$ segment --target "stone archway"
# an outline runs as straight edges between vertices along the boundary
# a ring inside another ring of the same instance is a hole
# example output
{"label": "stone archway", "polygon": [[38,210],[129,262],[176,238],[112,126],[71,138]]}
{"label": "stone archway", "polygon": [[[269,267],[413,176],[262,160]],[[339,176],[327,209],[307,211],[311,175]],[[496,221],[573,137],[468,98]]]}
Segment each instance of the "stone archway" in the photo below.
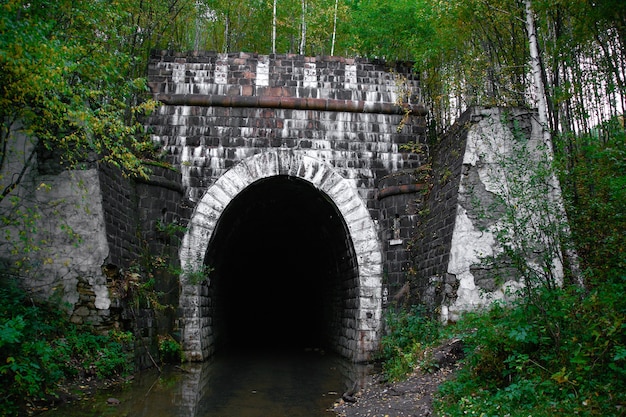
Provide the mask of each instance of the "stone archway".
{"label": "stone archway", "polygon": [[205,262],[210,242],[221,216],[232,200],[248,187],[258,181],[278,176],[292,177],[305,181],[325,195],[335,206],[345,225],[347,239],[351,245],[354,258],[355,287],[349,290],[352,307],[349,317],[341,318],[341,333],[337,347],[341,354],[356,362],[368,361],[377,348],[382,317],[381,297],[382,293],[382,258],[375,225],[363,201],[349,181],[343,178],[328,164],[296,150],[278,149],[262,152],[242,161],[224,174],[208,189],[196,207],[181,245],[180,260],[185,273],[181,277],[182,288],[180,302],[182,314],[183,348],[189,360],[204,360],[210,356],[214,348],[212,321],[208,313],[210,304],[209,293],[210,282],[198,284],[190,282],[190,273],[201,270]]}

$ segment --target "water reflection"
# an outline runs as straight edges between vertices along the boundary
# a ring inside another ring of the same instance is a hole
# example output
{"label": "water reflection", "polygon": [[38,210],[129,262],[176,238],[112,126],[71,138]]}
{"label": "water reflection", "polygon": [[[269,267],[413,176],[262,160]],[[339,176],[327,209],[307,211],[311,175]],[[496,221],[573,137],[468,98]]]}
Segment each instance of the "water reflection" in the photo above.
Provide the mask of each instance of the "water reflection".
{"label": "water reflection", "polygon": [[[164,370],[160,375],[155,371],[145,372],[138,376],[132,385],[120,391],[105,393],[69,407],[44,413],[45,417],[129,416],[172,417],[254,417],[258,416],[329,417],[334,415],[329,409],[342,393],[352,386],[355,380],[364,385],[370,370],[368,366],[354,364],[332,355],[311,350],[295,352],[233,352],[221,355],[206,363],[186,365],[183,370],[177,369]],[[120,405],[108,406],[105,401],[110,395],[122,401]]]}

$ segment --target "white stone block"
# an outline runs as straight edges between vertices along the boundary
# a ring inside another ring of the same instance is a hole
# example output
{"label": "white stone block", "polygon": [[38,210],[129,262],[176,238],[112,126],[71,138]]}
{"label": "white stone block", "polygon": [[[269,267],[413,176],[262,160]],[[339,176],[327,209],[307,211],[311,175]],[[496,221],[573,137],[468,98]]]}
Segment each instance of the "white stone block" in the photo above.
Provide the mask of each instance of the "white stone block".
{"label": "white stone block", "polygon": [[257,63],[256,80],[256,86],[269,86],[269,62],[262,62],[260,59]]}
{"label": "white stone block", "polygon": [[218,205],[225,209],[231,201],[233,197],[223,188],[220,180],[219,180],[212,186],[211,186],[207,192],[207,194],[212,199],[211,204],[214,206]]}
{"label": "white stone block", "polygon": [[317,74],[316,63],[304,63],[304,82],[303,86],[306,88],[317,88],[318,79]]}
{"label": "white stone block", "polygon": [[356,87],[357,81],[357,70],[356,65],[346,65],[345,68],[345,73],[344,88],[349,90],[355,87]]}
{"label": "white stone block", "polygon": [[214,73],[215,79],[215,83],[219,85],[223,85],[227,84],[228,78],[228,64],[221,63],[217,63],[215,67],[215,71]]}

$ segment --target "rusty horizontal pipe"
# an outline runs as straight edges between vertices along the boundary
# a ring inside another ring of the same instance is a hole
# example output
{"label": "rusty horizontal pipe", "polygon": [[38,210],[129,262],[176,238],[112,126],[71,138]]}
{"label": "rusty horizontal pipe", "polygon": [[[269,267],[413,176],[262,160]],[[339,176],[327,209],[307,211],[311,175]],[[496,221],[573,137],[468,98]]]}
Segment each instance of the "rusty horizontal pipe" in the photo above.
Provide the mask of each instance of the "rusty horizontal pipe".
{"label": "rusty horizontal pipe", "polygon": [[413,184],[409,184],[392,186],[385,187],[378,192],[377,198],[378,200],[395,195],[413,193],[424,190],[428,189],[428,184],[424,183],[417,183]]}
{"label": "rusty horizontal pipe", "polygon": [[372,102],[356,100],[348,100],[313,98],[305,98],[277,96],[236,96],[189,94],[158,94],[155,99],[167,105],[182,105],[206,107],[238,107],[267,108],[345,112],[385,114],[400,114],[425,115],[427,111],[423,105],[411,105],[399,106],[393,103]]}

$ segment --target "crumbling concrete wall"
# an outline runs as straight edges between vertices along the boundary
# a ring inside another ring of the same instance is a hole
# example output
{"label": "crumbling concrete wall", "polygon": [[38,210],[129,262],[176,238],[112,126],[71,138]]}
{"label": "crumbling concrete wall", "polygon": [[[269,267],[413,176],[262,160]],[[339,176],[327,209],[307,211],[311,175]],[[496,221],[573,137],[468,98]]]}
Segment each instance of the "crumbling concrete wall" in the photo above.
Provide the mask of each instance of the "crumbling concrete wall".
{"label": "crumbling concrete wall", "polygon": [[29,158],[36,144],[15,131],[11,137],[11,144],[8,158],[11,162],[2,174],[4,190],[22,169],[26,165],[25,175],[16,187],[0,203],[0,212],[3,219],[2,231],[4,238],[0,243],[0,256],[4,264],[4,273],[22,277],[22,285],[36,297],[44,299],[57,299],[61,307],[67,309],[73,322],[103,327],[112,326],[115,320],[111,311],[111,299],[102,267],[108,254],[108,245],[105,232],[102,198],[97,169],[93,167],[82,170],[52,170],[42,158]]}
{"label": "crumbling concrete wall", "polygon": [[[563,278],[562,258],[559,247],[547,247],[539,229],[531,231],[526,229],[532,227],[532,222],[525,223],[523,215],[540,222],[542,217],[555,215],[550,208],[551,203],[558,205],[559,193],[554,191],[555,183],[542,185],[532,181],[536,164],[551,159],[550,148],[543,143],[542,129],[534,112],[524,109],[506,108],[473,108],[467,112],[462,132],[465,137],[454,224],[450,245],[450,252],[443,281],[439,291],[441,295],[441,318],[445,321],[456,321],[462,312],[486,307],[496,300],[506,300],[515,296],[515,291],[532,281],[502,255],[506,245],[527,245],[521,241],[526,233],[533,236],[533,250],[529,252],[518,251],[518,255],[526,257],[524,264],[541,268],[534,257],[542,252],[552,255],[550,275],[558,282]],[[504,215],[506,210],[516,210],[515,219],[508,218]],[[531,193],[521,194],[518,190],[532,187],[538,188]],[[524,201],[524,199],[535,199],[538,201]],[[524,154],[517,153],[523,147]],[[533,213],[523,211],[538,210]],[[519,230],[520,225],[526,230]]]}
{"label": "crumbling concrete wall", "polygon": [[[0,176],[1,190],[7,190],[25,167],[23,179],[0,202],[1,231],[4,238],[0,242],[0,275],[19,279],[22,287],[30,293],[33,299],[53,301],[67,311],[70,321],[76,324],[91,326],[99,332],[113,329],[132,330],[136,337],[136,361],[139,369],[153,365],[150,356],[157,357],[157,336],[176,333],[176,313],[178,305],[178,277],[168,273],[167,268],[176,266],[178,245],[175,233],[165,233],[156,226],[175,224],[184,208],[179,173],[162,167],[153,166],[151,178],[139,181],[124,177],[118,170],[108,166],[87,163],[84,170],[67,170],[59,164],[58,155],[37,147],[36,141],[14,131],[8,148],[8,163]],[[144,303],[139,304],[134,286],[147,280],[149,276],[137,276],[137,281],[129,282],[131,268],[139,268],[152,258],[165,264],[160,270],[148,271],[155,276],[153,294],[165,293],[158,299],[166,308],[156,311]]]}

